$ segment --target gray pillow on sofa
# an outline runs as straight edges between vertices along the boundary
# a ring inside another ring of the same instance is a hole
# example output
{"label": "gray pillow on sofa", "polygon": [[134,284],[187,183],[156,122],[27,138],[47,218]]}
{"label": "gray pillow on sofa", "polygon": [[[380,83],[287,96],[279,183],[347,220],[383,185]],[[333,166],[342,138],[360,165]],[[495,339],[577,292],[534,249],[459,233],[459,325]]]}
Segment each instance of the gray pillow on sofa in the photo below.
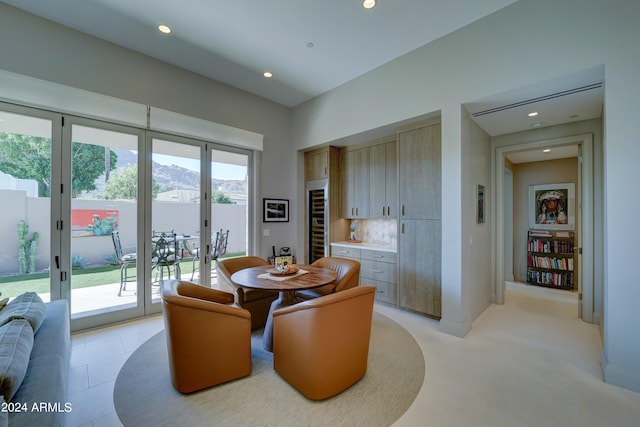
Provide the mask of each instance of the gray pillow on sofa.
{"label": "gray pillow on sofa", "polygon": [[27,292],[18,296],[9,302],[0,312],[0,326],[1,326],[15,319],[26,319],[30,323],[34,334],[38,331],[44,319],[46,312],[46,306],[40,297],[34,292]]}
{"label": "gray pillow on sofa", "polygon": [[34,341],[33,330],[28,321],[24,319],[16,319],[0,327],[0,393],[6,402],[10,401],[22,383],[27,370]]}

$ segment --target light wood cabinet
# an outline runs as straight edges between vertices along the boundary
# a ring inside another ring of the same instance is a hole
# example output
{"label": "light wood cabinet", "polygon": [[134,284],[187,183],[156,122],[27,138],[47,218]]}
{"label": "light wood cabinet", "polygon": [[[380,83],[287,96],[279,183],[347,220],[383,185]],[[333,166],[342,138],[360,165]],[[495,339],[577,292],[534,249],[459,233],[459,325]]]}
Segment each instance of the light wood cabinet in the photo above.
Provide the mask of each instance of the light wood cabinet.
{"label": "light wood cabinet", "polygon": [[399,186],[400,208],[399,219],[441,219],[441,128],[440,124],[433,125],[405,131],[398,134],[400,172],[399,177]]}
{"label": "light wood cabinet", "polygon": [[398,237],[399,261],[398,306],[439,318],[441,317],[441,226],[441,133],[439,121],[434,121],[420,127],[403,130],[398,132],[399,174],[399,233]]}
{"label": "light wood cabinet", "polygon": [[377,286],[375,300],[391,304],[397,304],[397,285],[398,281],[397,260],[397,253],[370,249],[366,248],[353,248],[349,247],[332,245],[331,255],[337,257],[348,258],[360,261],[361,265],[360,270],[360,285],[372,285]]}
{"label": "light wood cabinet", "polygon": [[368,147],[358,149],[343,151],[342,158],[343,196],[342,202],[344,218],[357,219],[368,218],[369,214],[369,175],[370,152]]}
{"label": "light wood cabinet", "polygon": [[315,151],[305,154],[305,181],[328,178],[329,168],[329,150],[324,149],[321,151]]}
{"label": "light wood cabinet", "polygon": [[388,219],[397,217],[397,167],[396,144],[395,140],[383,144],[375,145],[370,147],[370,166],[369,171],[370,175],[369,214],[369,218],[381,218]]}
{"label": "light wood cabinet", "polygon": [[399,306],[435,317],[441,317],[441,220],[402,220],[400,228],[399,249],[400,256],[399,273],[398,302]]}

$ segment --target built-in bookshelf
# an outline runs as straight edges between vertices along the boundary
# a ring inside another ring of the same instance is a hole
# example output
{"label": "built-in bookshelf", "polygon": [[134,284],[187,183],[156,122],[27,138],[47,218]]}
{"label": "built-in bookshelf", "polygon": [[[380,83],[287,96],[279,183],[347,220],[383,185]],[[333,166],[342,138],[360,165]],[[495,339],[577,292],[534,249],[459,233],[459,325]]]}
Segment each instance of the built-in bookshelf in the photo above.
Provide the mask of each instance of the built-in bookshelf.
{"label": "built-in bookshelf", "polygon": [[533,285],[573,290],[574,286],[574,233],[569,231],[528,230],[527,265],[527,283]]}

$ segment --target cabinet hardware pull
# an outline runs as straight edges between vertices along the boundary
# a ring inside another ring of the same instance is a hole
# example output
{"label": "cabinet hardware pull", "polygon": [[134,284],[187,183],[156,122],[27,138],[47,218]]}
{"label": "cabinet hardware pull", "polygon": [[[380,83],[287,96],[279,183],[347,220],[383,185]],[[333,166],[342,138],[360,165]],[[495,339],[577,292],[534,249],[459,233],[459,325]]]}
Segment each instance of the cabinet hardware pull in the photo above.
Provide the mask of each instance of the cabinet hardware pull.
{"label": "cabinet hardware pull", "polygon": [[401,212],[402,216],[406,215],[405,214],[405,205],[402,205]]}
{"label": "cabinet hardware pull", "polygon": [[390,216],[390,207],[387,207],[387,216]]}
{"label": "cabinet hardware pull", "polygon": [[360,215],[359,214],[358,211],[358,207],[356,207],[356,216]]}
{"label": "cabinet hardware pull", "polygon": [[372,270],[373,273],[384,273],[384,271],[382,270]]}
{"label": "cabinet hardware pull", "polygon": [[382,255],[375,255],[372,257],[376,258],[380,258],[381,259],[385,257]]}
{"label": "cabinet hardware pull", "polygon": [[385,208],[383,205],[382,210],[382,216],[385,216]]}
{"label": "cabinet hardware pull", "polygon": [[351,210],[351,214],[353,217],[354,213],[354,209],[352,206]]}
{"label": "cabinet hardware pull", "polygon": [[405,232],[405,224],[403,223],[401,227],[401,233],[404,234]]}

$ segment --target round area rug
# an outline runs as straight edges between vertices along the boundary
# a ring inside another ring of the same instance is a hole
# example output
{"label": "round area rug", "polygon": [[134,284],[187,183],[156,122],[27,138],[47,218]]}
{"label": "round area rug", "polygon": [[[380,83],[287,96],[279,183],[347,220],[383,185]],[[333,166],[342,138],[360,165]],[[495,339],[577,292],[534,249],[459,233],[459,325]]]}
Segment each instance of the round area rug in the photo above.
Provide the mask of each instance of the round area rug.
{"label": "round area rug", "polygon": [[363,379],[342,393],[323,401],[310,401],[293,388],[274,371],[272,354],[263,350],[261,331],[252,335],[252,373],[246,377],[187,395],[177,392],[171,384],[164,330],[146,341],[126,362],[117,377],[114,389],[114,401],[117,414],[125,426],[262,426],[389,426],[408,409],[422,386],[425,370],[423,355],[418,345],[410,334],[398,324],[385,316],[374,312],[367,371]]}

